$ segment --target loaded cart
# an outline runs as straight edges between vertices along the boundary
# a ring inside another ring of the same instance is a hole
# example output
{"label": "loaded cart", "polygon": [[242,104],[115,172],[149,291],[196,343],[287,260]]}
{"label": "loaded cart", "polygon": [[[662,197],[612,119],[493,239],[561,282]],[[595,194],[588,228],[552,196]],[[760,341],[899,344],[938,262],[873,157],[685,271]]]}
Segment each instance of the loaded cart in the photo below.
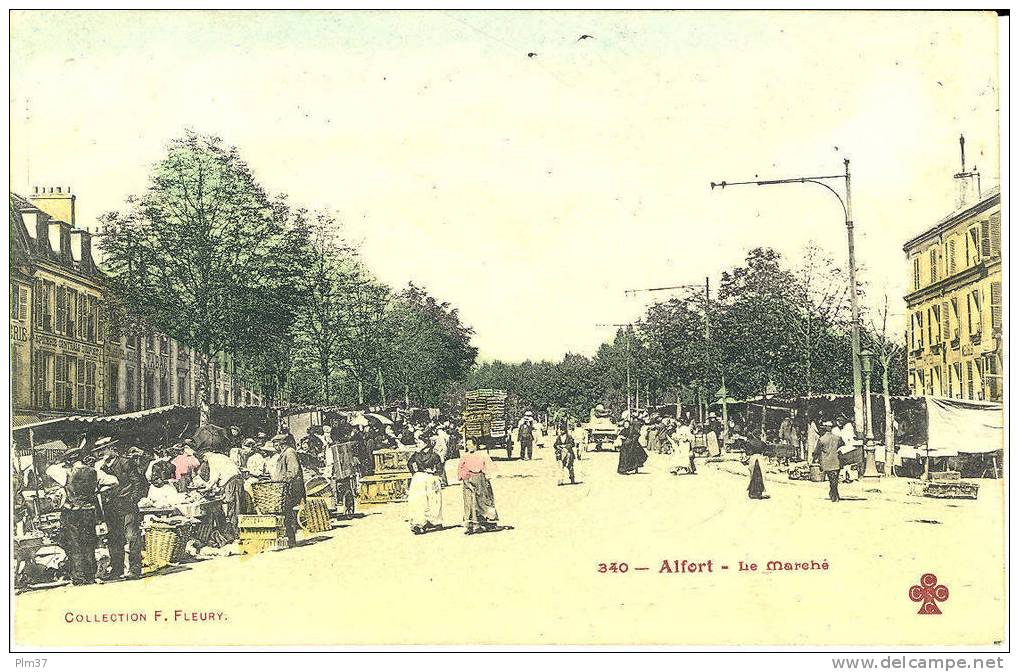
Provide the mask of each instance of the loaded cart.
{"label": "loaded cart", "polygon": [[507,450],[508,458],[512,447],[510,437],[508,414],[507,392],[503,390],[489,389],[480,389],[467,392],[465,396],[464,425],[464,438],[468,441],[472,441],[481,448],[490,450],[502,448]]}

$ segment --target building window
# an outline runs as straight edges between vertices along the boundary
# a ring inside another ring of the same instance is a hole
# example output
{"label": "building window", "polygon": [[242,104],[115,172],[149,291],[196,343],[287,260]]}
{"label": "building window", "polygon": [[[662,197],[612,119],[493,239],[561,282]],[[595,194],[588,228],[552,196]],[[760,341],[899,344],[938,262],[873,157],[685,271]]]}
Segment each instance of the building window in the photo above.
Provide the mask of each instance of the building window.
{"label": "building window", "polygon": [[985,354],[984,377],[986,383],[987,395],[987,399],[991,401],[1001,401],[1002,397],[1002,380],[1000,362],[996,354]]}
{"label": "building window", "polygon": [[1000,219],[1000,212],[991,215],[988,224],[987,240],[988,256],[994,258],[1000,257],[1001,232]]}
{"label": "building window", "polygon": [[129,411],[135,410],[135,400],[137,392],[135,373],[135,369],[132,367],[126,367],[126,374],[125,378],[126,382],[125,405],[125,409]]}
{"label": "building window", "polygon": [[40,330],[49,333],[53,333],[54,329],[54,300],[55,286],[52,282],[43,280],[36,283],[35,302],[38,318],[37,325]]}
{"label": "building window", "polygon": [[29,297],[28,288],[18,285],[13,285],[11,293],[11,318],[15,320],[24,321],[28,319],[28,299]]}
{"label": "building window", "polygon": [[937,281],[939,275],[938,270],[937,248],[932,248],[929,253],[930,267],[930,282],[933,283]]}
{"label": "building window", "polygon": [[85,333],[85,338],[90,342],[100,342],[98,335],[98,303],[95,297],[89,295],[86,299],[86,311],[87,317]]}
{"label": "building window", "polygon": [[991,323],[993,331],[1000,334],[1002,327],[1002,286],[1000,281],[993,281],[990,286]]}
{"label": "building window", "polygon": [[97,404],[96,385],[97,364],[94,362],[85,362],[86,374],[86,402],[88,410],[98,410]]}
{"label": "building window", "polygon": [[974,342],[979,342],[982,329],[982,321],[979,289],[975,289],[967,294],[967,312],[969,335]]}
{"label": "building window", "polygon": [[160,385],[160,399],[159,406],[172,404],[170,397],[169,388],[169,378],[166,376],[161,376]]}
{"label": "building window", "polygon": [[188,394],[188,385],[186,373],[177,373],[177,403],[184,406],[189,405]]}
{"label": "building window", "polygon": [[913,286],[914,290],[918,290],[921,286],[920,271],[920,260],[918,256],[913,259]]}
{"label": "building window", "polygon": [[55,408],[62,409],[71,409],[73,405],[74,380],[73,377],[75,373],[73,363],[74,358],[62,355],[56,355],[55,360]]}
{"label": "building window", "polygon": [[976,398],[978,400],[984,400],[985,396],[984,385],[985,385],[984,370],[984,358],[979,358],[975,360],[975,369],[977,376],[977,380],[975,384]]}
{"label": "building window", "polygon": [[36,354],[35,365],[34,386],[36,405],[43,409],[49,409],[54,407],[54,354],[40,351]]}
{"label": "building window", "polygon": [[60,333],[68,337],[74,338],[78,336],[76,330],[78,322],[78,292],[71,289],[65,289],[63,294],[64,298],[64,312],[65,320],[61,323],[58,318],[58,325]]}
{"label": "building window", "polygon": [[119,365],[115,362],[110,362],[106,387],[106,393],[109,410],[114,412],[119,411]]}
{"label": "building window", "polygon": [[951,328],[949,332],[950,337],[953,343],[953,347],[959,347],[960,331],[961,320],[959,314],[959,305],[957,297],[952,297],[950,301],[950,309],[951,313],[950,318],[950,324]]}
{"label": "building window", "polygon": [[954,275],[957,269],[956,264],[956,241],[955,237],[951,237],[945,244],[945,254],[946,272],[948,276]]}
{"label": "building window", "polygon": [[980,224],[969,227],[967,231],[965,253],[966,251],[966,264],[967,268],[975,265],[980,262]]}
{"label": "building window", "polygon": [[143,408],[152,408],[155,406],[154,399],[156,391],[154,375],[151,371],[144,374],[144,395]]}
{"label": "building window", "polygon": [[967,393],[966,398],[971,400],[974,399],[974,370],[972,361],[966,361],[967,385]]}
{"label": "building window", "polygon": [[77,403],[76,408],[83,409],[87,409],[86,374],[86,363],[81,360],[76,360],[76,365]]}

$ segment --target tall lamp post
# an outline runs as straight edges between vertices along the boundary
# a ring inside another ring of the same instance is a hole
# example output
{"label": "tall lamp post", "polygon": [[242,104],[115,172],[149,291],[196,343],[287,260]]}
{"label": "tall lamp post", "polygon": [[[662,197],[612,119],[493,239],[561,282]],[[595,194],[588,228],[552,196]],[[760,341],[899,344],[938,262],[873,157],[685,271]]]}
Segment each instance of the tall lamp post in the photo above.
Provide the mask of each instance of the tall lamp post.
{"label": "tall lamp post", "polygon": [[[852,217],[849,159],[844,159],[844,173],[839,175],[829,175],[735,182],[720,181],[710,183],[712,189],[746,185],[768,186],[781,184],[808,183],[819,185],[834,195],[843,208],[847,233],[849,275],[850,277],[852,364],[854,399],[854,431],[858,440],[863,438],[864,412],[864,402],[862,394],[862,378],[860,352],[859,310],[857,292],[854,234],[854,225]],[[844,180],[845,190],[845,199],[826,182],[833,180]]]}
{"label": "tall lamp post", "polygon": [[859,357],[864,379],[865,409],[865,432],[866,442],[864,447],[865,463],[862,478],[875,480],[881,478],[876,465],[872,410],[871,401],[871,376],[873,369],[874,353],[868,349],[863,349]]}

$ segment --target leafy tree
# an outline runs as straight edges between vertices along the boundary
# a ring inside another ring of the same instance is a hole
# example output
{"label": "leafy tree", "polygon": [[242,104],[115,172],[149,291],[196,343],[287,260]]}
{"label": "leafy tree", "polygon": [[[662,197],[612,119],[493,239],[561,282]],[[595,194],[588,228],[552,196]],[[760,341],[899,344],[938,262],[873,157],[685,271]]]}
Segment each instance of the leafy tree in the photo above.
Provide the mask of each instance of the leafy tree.
{"label": "leafy tree", "polygon": [[396,383],[404,392],[409,401],[412,394],[417,403],[437,404],[450,383],[465,379],[476,359],[477,349],[471,345],[472,329],[462,324],[457,310],[445,302],[438,301],[424,290],[410,283],[395,299],[385,317],[383,330],[389,341],[387,348],[388,354],[383,369],[388,379]]}
{"label": "leafy tree", "polygon": [[262,341],[284,334],[293,316],[294,267],[290,255],[293,249],[286,202],[271,198],[259,184],[235,147],[225,146],[221,139],[189,132],[169,142],[166,156],[155,165],[148,188],[141,196],[129,198],[126,212],[110,212],[103,216],[104,234],[101,243],[106,254],[110,285],[135,314],[147,324],[194,349],[202,361],[196,372],[196,395],[200,403],[202,423],[208,423],[209,390],[208,361],[217,352],[242,352]]}

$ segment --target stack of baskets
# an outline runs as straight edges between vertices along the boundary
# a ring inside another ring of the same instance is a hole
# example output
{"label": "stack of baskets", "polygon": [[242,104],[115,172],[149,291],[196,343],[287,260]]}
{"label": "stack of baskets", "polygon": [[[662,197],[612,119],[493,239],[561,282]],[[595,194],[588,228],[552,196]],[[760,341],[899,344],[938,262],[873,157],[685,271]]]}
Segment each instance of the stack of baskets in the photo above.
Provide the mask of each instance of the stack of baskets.
{"label": "stack of baskets", "polygon": [[179,538],[176,529],[172,525],[161,523],[154,523],[145,529],[144,558],[144,564],[151,571],[155,571],[167,566],[173,562],[178,545]]}
{"label": "stack of baskets", "polygon": [[308,496],[298,512],[298,521],[301,527],[309,533],[317,533],[331,530],[329,500],[325,497]]}
{"label": "stack of baskets", "polygon": [[285,504],[288,500],[288,483],[277,481],[263,481],[252,484],[253,502],[256,515],[238,515],[239,541],[241,552],[245,554],[259,553],[266,550],[274,550],[288,547],[283,513]]}
{"label": "stack of baskets", "polygon": [[317,476],[308,480],[306,484],[306,493],[308,498],[316,497],[324,500],[329,510],[334,509],[336,505],[333,490],[333,486],[329,479],[321,476]]}

